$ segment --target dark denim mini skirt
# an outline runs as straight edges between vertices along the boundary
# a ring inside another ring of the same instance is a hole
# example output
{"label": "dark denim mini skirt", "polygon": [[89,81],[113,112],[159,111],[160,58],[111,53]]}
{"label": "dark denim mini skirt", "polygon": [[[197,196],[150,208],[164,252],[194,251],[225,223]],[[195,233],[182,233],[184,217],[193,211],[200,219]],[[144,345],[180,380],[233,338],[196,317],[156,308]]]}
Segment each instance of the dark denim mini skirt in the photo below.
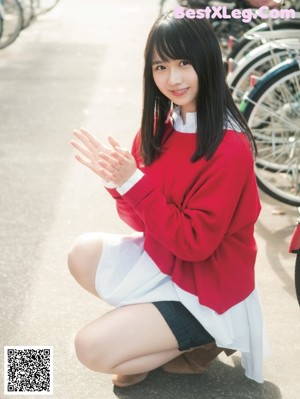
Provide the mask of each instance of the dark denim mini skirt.
{"label": "dark denim mini skirt", "polygon": [[179,351],[184,351],[210,343],[215,341],[213,337],[208,333],[202,325],[181,302],[173,301],[160,301],[158,302],[153,302],[154,306],[158,309],[173,333],[177,339]]}

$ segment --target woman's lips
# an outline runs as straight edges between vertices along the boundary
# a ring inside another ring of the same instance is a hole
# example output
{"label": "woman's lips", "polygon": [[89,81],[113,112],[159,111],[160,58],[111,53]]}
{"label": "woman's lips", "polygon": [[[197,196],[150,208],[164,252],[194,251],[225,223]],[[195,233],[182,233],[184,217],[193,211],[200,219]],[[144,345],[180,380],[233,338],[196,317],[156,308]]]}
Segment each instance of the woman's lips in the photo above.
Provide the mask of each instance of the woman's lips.
{"label": "woman's lips", "polygon": [[188,88],[183,88],[185,89],[175,90],[171,90],[171,93],[175,96],[179,96],[177,97],[184,95],[188,90]]}

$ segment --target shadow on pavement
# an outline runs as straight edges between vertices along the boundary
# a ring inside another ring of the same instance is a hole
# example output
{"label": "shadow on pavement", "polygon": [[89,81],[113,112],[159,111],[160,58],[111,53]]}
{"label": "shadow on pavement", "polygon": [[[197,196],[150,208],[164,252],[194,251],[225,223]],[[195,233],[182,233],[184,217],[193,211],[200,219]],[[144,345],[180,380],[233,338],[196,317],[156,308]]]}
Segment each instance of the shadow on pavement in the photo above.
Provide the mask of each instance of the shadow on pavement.
{"label": "shadow on pavement", "polygon": [[277,386],[270,382],[266,381],[261,385],[245,377],[243,368],[240,363],[240,358],[236,356],[231,356],[235,365],[234,367],[217,360],[212,365],[207,372],[201,375],[181,375],[169,374],[160,369],[151,372],[147,379],[138,385],[122,389],[114,387],[114,392],[117,398],[124,399],[199,399],[233,399],[278,399],[282,398],[281,392]]}
{"label": "shadow on pavement", "polygon": [[[265,253],[274,274],[280,279],[285,290],[290,296],[295,297],[295,290],[294,279],[289,272],[286,266],[286,260],[289,256],[292,264],[295,262],[293,255],[288,252],[289,243],[293,233],[298,215],[296,208],[295,208],[279,203],[275,208],[273,200],[263,195],[263,201],[270,208],[269,211],[268,218],[264,217],[259,219],[256,225],[256,230],[257,232],[265,242]],[[276,215],[271,213],[272,205],[274,209],[278,208],[284,213]],[[286,224],[286,219],[291,223]],[[283,215],[285,215],[285,219],[283,219]]]}

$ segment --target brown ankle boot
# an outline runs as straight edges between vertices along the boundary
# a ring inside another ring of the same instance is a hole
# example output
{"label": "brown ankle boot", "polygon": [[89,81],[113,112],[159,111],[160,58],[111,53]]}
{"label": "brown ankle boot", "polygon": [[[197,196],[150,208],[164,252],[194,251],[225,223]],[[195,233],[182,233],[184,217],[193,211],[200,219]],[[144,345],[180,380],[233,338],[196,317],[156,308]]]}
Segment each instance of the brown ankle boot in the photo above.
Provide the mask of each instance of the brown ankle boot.
{"label": "brown ankle boot", "polygon": [[147,377],[148,373],[147,372],[145,373],[136,374],[130,375],[115,375],[112,377],[112,381],[115,386],[122,388],[131,386],[137,384],[141,382]]}
{"label": "brown ankle boot", "polygon": [[170,373],[181,374],[202,374],[210,365],[213,360],[224,350],[228,357],[230,355],[235,352],[233,351],[217,347],[214,342],[207,344],[192,350],[193,351],[186,352],[162,366],[163,370]]}

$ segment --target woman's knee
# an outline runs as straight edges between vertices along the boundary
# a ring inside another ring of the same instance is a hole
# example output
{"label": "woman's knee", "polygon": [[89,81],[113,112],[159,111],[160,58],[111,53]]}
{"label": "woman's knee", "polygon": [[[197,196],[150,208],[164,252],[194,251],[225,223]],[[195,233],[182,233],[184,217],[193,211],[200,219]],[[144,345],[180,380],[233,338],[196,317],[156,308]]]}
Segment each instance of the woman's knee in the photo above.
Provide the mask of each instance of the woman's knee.
{"label": "woman's knee", "polygon": [[87,367],[91,369],[92,369],[93,357],[93,348],[90,340],[87,333],[86,334],[85,328],[77,333],[75,340],[75,349],[78,360]]}
{"label": "woman's knee", "polygon": [[102,253],[103,244],[101,235],[96,233],[87,233],[78,237],[73,244],[68,255],[68,264],[71,274],[80,285],[89,292],[98,297],[98,294],[95,287],[95,279],[98,266]]}
{"label": "woman's knee", "polygon": [[101,257],[103,244],[101,239],[98,234],[92,233],[86,233],[81,235],[75,240],[70,249],[68,255],[68,266],[71,273],[74,277],[87,272],[89,268],[95,268],[97,265]]}
{"label": "woman's knee", "polygon": [[109,359],[109,355],[107,352],[107,345],[105,339],[101,340],[101,335],[100,331],[96,336],[92,329],[87,326],[78,332],[75,339],[75,348],[77,357],[80,362],[88,368],[93,371],[106,373],[110,373],[112,366]]}

